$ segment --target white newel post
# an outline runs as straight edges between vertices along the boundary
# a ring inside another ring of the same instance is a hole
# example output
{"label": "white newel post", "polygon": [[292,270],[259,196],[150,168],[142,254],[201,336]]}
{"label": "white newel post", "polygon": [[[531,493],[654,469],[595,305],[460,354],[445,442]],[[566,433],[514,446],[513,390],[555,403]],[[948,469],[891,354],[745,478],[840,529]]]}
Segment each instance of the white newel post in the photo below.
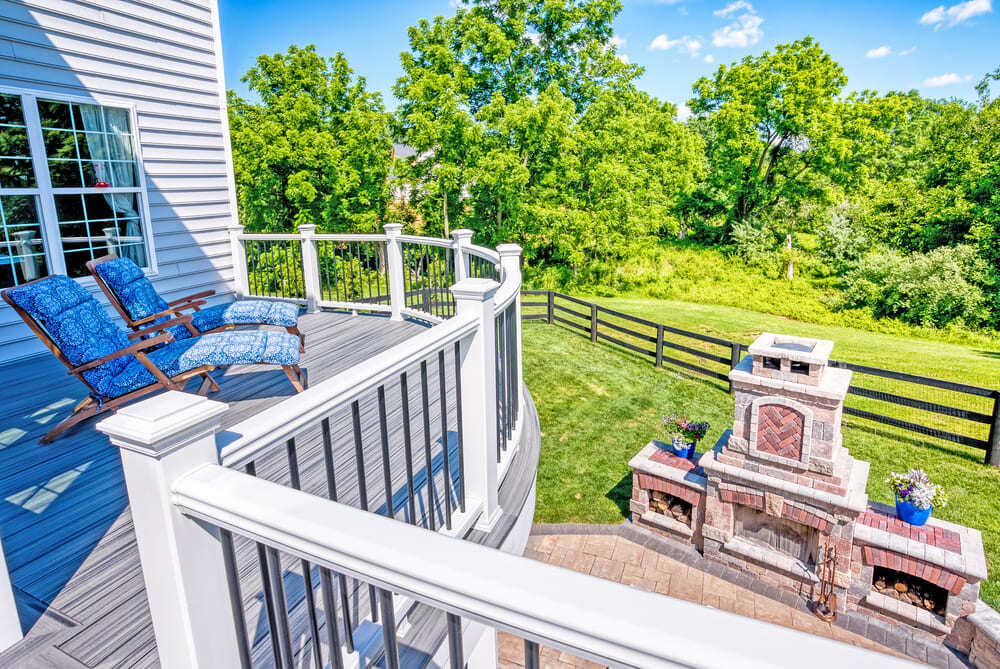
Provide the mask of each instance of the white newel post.
{"label": "white newel post", "polygon": [[12,587],[4,553],[2,542],[0,542],[0,651],[5,650],[22,639],[23,635]]}
{"label": "white newel post", "polygon": [[466,493],[469,497],[483,500],[484,510],[475,527],[488,532],[500,516],[498,493],[496,374],[496,347],[494,327],[494,295],[499,287],[498,283],[489,279],[466,279],[450,287],[457,302],[457,315],[474,314],[478,322],[475,334],[470,338],[463,339],[461,345],[461,373],[464,462],[463,478],[466,483]]}
{"label": "white newel post", "polygon": [[301,253],[302,257],[304,286],[307,303],[307,313],[313,313],[319,311],[319,302],[322,297],[321,293],[318,255],[315,244],[315,224],[302,224],[298,229],[301,236]]}
{"label": "white newel post", "polygon": [[521,269],[522,247],[516,244],[499,244],[496,249],[500,256],[503,281],[514,280],[517,287],[514,312],[515,318],[516,347],[517,363],[516,368],[517,376],[516,380],[517,406],[521,407],[523,403],[523,388],[522,332],[521,311],[521,296],[520,292],[522,280]]}
{"label": "white newel post", "polygon": [[471,245],[474,232],[468,229],[458,229],[451,232],[455,245],[454,254],[455,259],[456,283],[469,277],[469,261],[467,253],[467,248]]}
{"label": "white newel post", "polygon": [[239,235],[243,234],[244,226],[237,224],[233,224],[228,229],[229,233],[234,275],[235,290],[238,298],[246,297],[249,293],[249,284],[247,272],[247,260],[245,248],[242,240],[239,239]]}
{"label": "white newel post", "polygon": [[402,310],[405,306],[405,291],[403,257],[400,237],[402,230],[402,224],[392,223],[383,226],[387,236],[387,267],[389,280],[391,315],[391,320],[403,320]]}
{"label": "white newel post", "polygon": [[120,450],[133,521],[160,662],[165,669],[203,669],[241,666],[224,565],[223,552],[218,531],[180,514],[171,501],[173,482],[201,465],[219,463],[215,435],[227,405],[193,394],[170,391],[126,407],[97,425]]}

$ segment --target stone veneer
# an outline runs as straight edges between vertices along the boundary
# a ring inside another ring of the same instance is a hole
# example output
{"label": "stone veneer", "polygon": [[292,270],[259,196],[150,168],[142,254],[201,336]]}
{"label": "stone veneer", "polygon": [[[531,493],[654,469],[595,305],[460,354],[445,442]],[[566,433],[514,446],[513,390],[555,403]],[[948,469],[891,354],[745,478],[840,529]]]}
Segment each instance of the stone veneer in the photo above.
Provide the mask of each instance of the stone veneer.
{"label": "stone veneer", "polygon": [[[666,444],[651,441],[629,463],[633,471],[632,522],[697,548],[705,556],[811,601],[818,595],[820,566],[824,556],[836,554],[833,579],[838,611],[855,610],[938,639],[964,635],[966,626],[959,622],[976,611],[980,583],[987,575],[981,534],[976,530],[933,518],[923,527],[913,527],[897,519],[893,508],[868,501],[866,491],[870,463],[854,459],[842,444],[841,427],[844,400],[851,381],[851,372],[827,365],[833,342],[764,333],[749,348],[749,354],[729,373],[734,395],[734,424],[709,451],[690,461],[673,455]],[[947,590],[947,614],[944,620],[931,612],[874,591],[872,586],[875,566],[913,575]],[[683,499],[693,505],[691,528],[649,509],[649,492],[655,490]],[[782,536],[792,536],[801,553],[805,541],[814,541],[808,561],[794,556]],[[741,526],[736,517],[752,519],[750,533]],[[994,641],[991,636],[979,640],[981,649]],[[763,536],[754,533],[754,526],[768,529]]]}

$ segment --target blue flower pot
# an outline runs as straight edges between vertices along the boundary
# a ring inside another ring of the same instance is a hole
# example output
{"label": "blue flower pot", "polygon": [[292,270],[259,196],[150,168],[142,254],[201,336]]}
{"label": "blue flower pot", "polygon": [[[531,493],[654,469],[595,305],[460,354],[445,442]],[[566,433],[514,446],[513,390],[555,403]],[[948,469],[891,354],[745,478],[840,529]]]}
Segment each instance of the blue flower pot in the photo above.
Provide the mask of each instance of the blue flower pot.
{"label": "blue flower pot", "polygon": [[921,526],[925,524],[931,515],[933,508],[932,506],[921,510],[908,501],[902,500],[897,496],[895,502],[897,515],[899,519],[909,524],[916,526]]}
{"label": "blue flower pot", "polygon": [[696,442],[692,441],[693,442],[686,442],[685,446],[680,448],[677,447],[671,443],[671,449],[674,454],[680,457],[687,458],[691,458],[694,454]]}

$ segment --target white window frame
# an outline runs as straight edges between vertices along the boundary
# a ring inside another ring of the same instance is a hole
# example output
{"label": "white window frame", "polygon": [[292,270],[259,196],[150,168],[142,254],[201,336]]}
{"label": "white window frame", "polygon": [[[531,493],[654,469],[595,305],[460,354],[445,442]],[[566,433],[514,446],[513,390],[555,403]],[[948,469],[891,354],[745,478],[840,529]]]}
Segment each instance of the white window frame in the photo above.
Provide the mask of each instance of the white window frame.
{"label": "white window frame", "polygon": [[[20,96],[28,136],[29,145],[37,187],[25,189],[0,188],[0,195],[29,195],[37,197],[45,256],[49,274],[66,274],[65,258],[55,207],[55,195],[66,194],[100,194],[120,192],[137,193],[148,265],[143,269],[148,276],[156,276],[159,271],[148,202],[147,181],[142,153],[137,113],[134,102],[123,99],[101,95],[87,96],[72,95],[42,90],[0,86],[0,94]],[[136,163],[138,192],[132,188],[97,187],[83,188],[56,188],[52,187],[37,103],[39,98],[63,102],[121,108],[128,110],[129,119]],[[92,276],[73,277],[83,285],[96,285]]]}

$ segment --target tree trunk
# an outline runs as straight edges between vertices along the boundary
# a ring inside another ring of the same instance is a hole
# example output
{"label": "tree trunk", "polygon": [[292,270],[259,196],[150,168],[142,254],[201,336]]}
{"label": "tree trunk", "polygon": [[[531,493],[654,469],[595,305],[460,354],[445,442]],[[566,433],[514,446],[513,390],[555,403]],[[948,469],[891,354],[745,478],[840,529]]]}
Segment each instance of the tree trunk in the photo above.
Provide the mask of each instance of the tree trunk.
{"label": "tree trunk", "polygon": [[446,240],[450,235],[449,225],[448,208],[448,201],[447,190],[443,190],[443,218],[444,232],[443,236]]}
{"label": "tree trunk", "polygon": [[[794,279],[794,260],[790,254],[789,255],[788,265],[786,271],[786,279],[790,281]],[[790,233],[786,235],[785,246],[786,250],[790,252],[792,251],[792,235]]]}

